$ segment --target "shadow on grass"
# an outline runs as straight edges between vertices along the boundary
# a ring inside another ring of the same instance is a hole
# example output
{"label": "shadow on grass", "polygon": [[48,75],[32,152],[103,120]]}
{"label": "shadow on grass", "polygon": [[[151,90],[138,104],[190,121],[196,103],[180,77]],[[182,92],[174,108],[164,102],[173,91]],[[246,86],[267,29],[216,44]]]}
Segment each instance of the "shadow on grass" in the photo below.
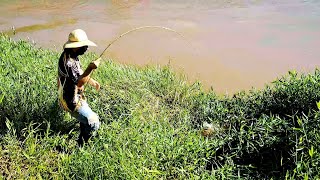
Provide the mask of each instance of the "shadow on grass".
{"label": "shadow on grass", "polygon": [[65,119],[65,115],[63,111],[59,106],[58,101],[55,101],[50,104],[48,104],[45,108],[33,110],[31,113],[21,112],[18,116],[16,110],[12,110],[12,108],[8,108],[0,107],[1,116],[0,117],[0,135],[4,135],[7,131],[6,121],[10,121],[12,128],[16,130],[18,136],[20,136],[20,132],[25,128],[30,127],[30,124],[34,124],[34,126],[39,128],[39,132],[44,132],[50,124],[50,130],[55,134],[68,134],[71,130],[75,128],[76,121],[68,121]]}
{"label": "shadow on grass", "polygon": [[[255,149],[253,152],[246,152],[244,149],[240,150],[235,150],[239,143],[237,140],[233,140],[217,150],[215,154],[208,163],[206,169],[211,171],[211,170],[219,168],[223,164],[227,163],[227,159],[230,158],[237,167],[237,169],[241,175],[243,177],[247,176],[252,177],[259,179],[268,179],[273,178],[280,179],[285,178],[286,172],[294,169],[295,165],[293,157],[290,153],[292,153],[294,149],[294,145],[289,143],[289,140],[285,138],[282,141],[276,142],[268,146]],[[233,153],[241,154],[242,155],[232,156]],[[244,141],[243,144],[247,144]]]}
{"label": "shadow on grass", "polygon": [[72,121],[68,120],[70,121],[65,120],[64,115],[65,112],[62,110],[58,103],[58,101],[56,101],[50,106],[49,110],[46,115],[45,119],[48,119],[50,124],[51,130],[56,133],[65,134],[69,133],[71,130],[75,128],[75,124],[78,122],[73,120]]}

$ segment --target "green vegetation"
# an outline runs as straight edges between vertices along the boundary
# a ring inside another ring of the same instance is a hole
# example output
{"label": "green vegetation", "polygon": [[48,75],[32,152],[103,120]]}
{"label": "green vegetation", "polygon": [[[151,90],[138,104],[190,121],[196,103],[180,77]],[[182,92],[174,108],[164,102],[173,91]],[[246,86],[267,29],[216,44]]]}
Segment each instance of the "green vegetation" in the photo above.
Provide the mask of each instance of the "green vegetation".
{"label": "green vegetation", "polygon": [[[37,48],[24,41],[14,42],[2,34],[0,41],[0,179],[162,179],[316,179],[320,178],[320,137],[319,130],[320,122],[318,102],[320,98],[320,71],[316,70],[310,74],[301,74],[291,72],[267,86],[262,90],[253,90],[249,92],[240,92],[231,97],[221,97],[212,92],[203,91],[201,83],[187,84],[183,77],[175,74],[167,67],[147,67],[141,68],[123,65],[110,61],[103,64],[99,70],[95,71],[93,76],[101,82],[103,88],[98,92],[88,86],[86,92],[89,103],[94,111],[98,113],[103,123],[98,136],[81,148],[77,147],[78,122],[62,111],[57,104],[57,87],[56,83],[57,63],[60,53]],[[200,136],[203,122],[213,123],[214,133],[209,137]],[[89,54],[83,57],[84,65],[97,56],[94,54]]]}

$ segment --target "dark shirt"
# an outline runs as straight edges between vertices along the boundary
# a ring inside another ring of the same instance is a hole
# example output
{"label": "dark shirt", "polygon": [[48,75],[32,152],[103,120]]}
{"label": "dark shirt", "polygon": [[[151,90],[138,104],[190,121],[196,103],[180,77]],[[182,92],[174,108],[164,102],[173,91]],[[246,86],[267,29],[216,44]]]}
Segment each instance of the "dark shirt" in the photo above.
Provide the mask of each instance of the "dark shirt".
{"label": "dark shirt", "polygon": [[70,55],[71,54],[66,51],[64,51],[61,55],[59,60],[58,67],[58,77],[60,80],[60,82],[63,87],[63,99],[65,100],[68,107],[71,111],[74,111],[75,107],[76,107],[78,102],[78,98],[77,94],[79,94],[79,92],[77,92],[77,86],[78,80],[80,76],[82,73],[81,65],[79,60],[78,57],[72,58],[71,59]]}

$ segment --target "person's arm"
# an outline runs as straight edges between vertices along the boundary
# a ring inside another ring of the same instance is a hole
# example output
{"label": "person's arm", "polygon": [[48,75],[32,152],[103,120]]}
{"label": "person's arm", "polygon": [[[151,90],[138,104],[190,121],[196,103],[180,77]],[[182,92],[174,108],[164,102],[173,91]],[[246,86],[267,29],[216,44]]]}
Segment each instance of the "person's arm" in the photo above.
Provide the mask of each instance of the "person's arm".
{"label": "person's arm", "polygon": [[80,87],[82,87],[86,82],[90,83],[90,75],[94,69],[95,69],[99,66],[100,62],[100,58],[90,63],[82,75],[81,74],[78,80],[77,86]]}

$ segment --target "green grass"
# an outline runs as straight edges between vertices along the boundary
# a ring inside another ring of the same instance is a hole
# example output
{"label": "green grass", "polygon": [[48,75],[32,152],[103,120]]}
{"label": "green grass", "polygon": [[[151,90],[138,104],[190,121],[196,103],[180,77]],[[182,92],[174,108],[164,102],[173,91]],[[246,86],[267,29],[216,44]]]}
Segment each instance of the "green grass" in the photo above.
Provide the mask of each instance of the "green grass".
{"label": "green grass", "polygon": [[[14,41],[1,34],[0,42],[0,179],[151,179],[320,179],[319,153],[320,133],[320,115],[317,103],[320,98],[320,71],[316,69],[311,74],[299,74],[293,71],[271,83],[261,90],[252,90],[248,92],[240,92],[231,97],[223,97],[204,90],[199,82],[188,84],[183,76],[175,74],[169,67],[139,67],[122,65],[112,61],[105,62],[92,76],[102,84],[101,92],[97,92],[91,87],[86,87],[86,95],[91,108],[99,114],[102,124],[97,136],[82,148],[78,147],[76,142],[79,126],[77,121],[62,111],[57,104],[57,87],[56,83],[57,63],[60,53],[37,48],[24,41]],[[200,136],[203,122],[213,123],[214,133],[209,137]],[[82,57],[84,67],[98,56],[90,53]]]}

